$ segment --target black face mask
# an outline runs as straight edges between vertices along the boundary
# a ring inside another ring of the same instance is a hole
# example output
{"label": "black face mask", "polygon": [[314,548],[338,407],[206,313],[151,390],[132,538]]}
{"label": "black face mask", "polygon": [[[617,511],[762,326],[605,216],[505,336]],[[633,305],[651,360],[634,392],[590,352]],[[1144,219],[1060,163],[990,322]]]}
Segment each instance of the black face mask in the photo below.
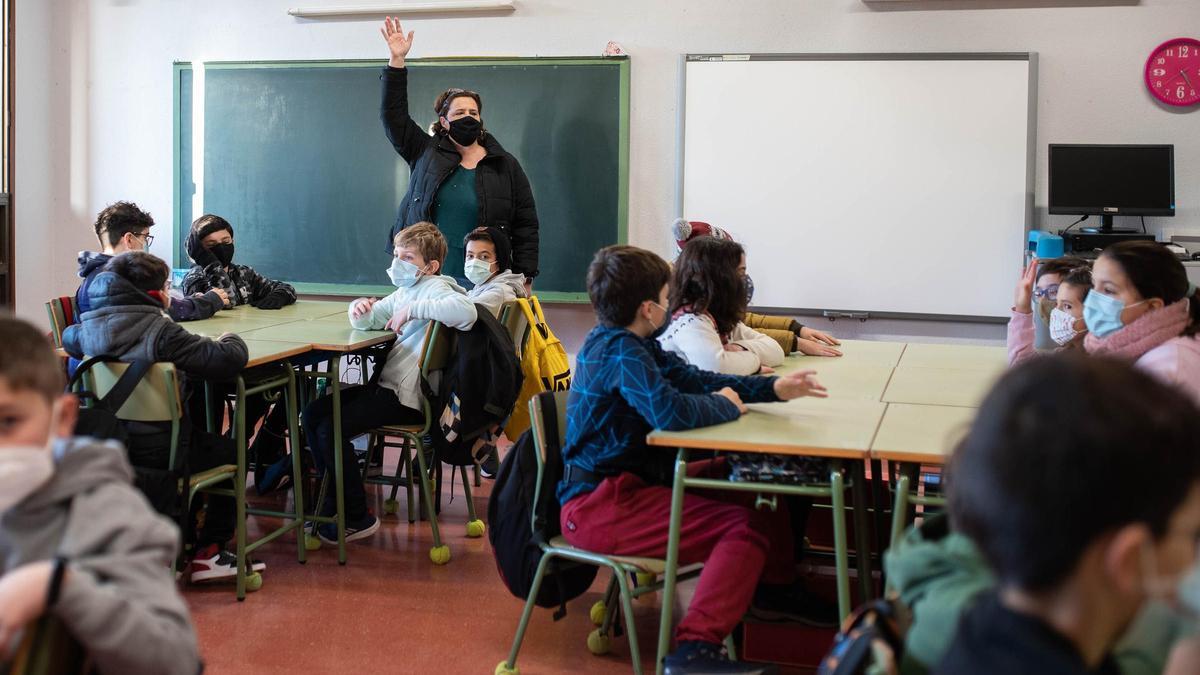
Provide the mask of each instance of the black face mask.
{"label": "black face mask", "polygon": [[227,266],[231,264],[234,254],[234,243],[223,243],[212,246],[209,250],[218,261],[223,265]]}
{"label": "black face mask", "polygon": [[480,137],[482,130],[482,123],[473,117],[469,116],[464,116],[449,123],[449,135],[452,140],[461,146],[469,146],[475,143]]}

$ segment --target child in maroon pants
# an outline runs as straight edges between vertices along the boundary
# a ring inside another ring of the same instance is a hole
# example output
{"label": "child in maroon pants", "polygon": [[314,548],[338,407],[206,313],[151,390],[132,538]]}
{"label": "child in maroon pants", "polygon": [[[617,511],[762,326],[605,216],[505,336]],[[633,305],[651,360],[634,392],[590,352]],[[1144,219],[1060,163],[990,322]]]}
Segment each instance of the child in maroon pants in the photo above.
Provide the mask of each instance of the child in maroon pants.
{"label": "child in maroon pants", "polygon": [[[803,396],[826,396],[810,370],[783,377],[733,376],[701,371],[662,349],[656,339],[670,319],[666,310],[670,270],[666,262],[651,252],[628,246],[602,248],[588,269],[588,291],[600,325],[589,334],[578,356],[568,404],[567,438],[563,453],[567,474],[558,486],[563,534],[571,544],[608,554],[666,557],[674,454],[645,446],[645,436],[654,429],[683,430],[733,421],[746,411],[744,403],[788,400]],[[721,651],[721,643],[751,606],[773,616],[787,615],[803,601],[795,580],[792,538],[787,513],[754,511],[750,495],[692,492],[685,496],[680,548],[680,564],[705,563],[691,606],[676,631],[677,649],[666,660],[670,673],[709,672],[762,672],[761,666],[727,662]],[[703,462],[689,466],[689,473],[719,473],[722,462]]]}

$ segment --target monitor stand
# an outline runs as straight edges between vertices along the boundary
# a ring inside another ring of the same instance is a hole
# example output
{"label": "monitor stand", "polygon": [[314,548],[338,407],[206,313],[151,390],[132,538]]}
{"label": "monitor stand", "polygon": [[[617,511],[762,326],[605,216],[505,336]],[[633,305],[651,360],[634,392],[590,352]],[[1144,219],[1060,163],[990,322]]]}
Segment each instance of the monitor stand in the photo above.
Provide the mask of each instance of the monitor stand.
{"label": "monitor stand", "polygon": [[1100,215],[1101,221],[1100,227],[1089,227],[1081,228],[1081,231],[1090,234],[1129,234],[1141,232],[1140,230],[1129,228],[1113,228],[1113,216],[1109,214]]}

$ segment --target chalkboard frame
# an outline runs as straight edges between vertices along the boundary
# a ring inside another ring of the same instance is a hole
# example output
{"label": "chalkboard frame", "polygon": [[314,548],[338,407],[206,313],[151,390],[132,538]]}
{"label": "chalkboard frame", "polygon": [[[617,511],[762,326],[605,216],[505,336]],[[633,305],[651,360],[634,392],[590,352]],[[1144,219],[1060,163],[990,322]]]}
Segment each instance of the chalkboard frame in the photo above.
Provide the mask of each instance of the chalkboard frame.
{"label": "chalkboard frame", "polygon": [[[630,59],[626,56],[613,57],[445,57],[408,59],[407,63],[416,67],[521,65],[526,66],[589,65],[611,65],[618,68],[620,83],[618,155],[617,244],[628,243],[630,100]],[[176,267],[190,267],[178,233],[182,230],[184,196],[181,189],[182,133],[182,87],[183,73],[193,70],[194,63],[190,61],[173,62],[173,175],[173,262]],[[387,61],[375,59],[347,59],[343,60],[269,61],[225,61],[203,62],[204,70],[247,69],[330,68],[382,68]],[[395,289],[390,287],[364,284],[344,284],[291,282],[300,294],[337,296],[384,295]],[[537,291],[537,295],[543,302],[577,303],[590,302],[585,292]]]}

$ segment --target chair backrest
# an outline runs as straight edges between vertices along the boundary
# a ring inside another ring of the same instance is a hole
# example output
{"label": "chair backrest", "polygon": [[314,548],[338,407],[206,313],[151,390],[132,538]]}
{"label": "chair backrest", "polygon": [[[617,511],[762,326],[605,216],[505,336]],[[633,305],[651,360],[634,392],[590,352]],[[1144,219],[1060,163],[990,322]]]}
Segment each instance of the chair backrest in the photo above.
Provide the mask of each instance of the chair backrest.
{"label": "chair backrest", "polygon": [[63,302],[72,303],[74,298],[58,297],[47,301],[45,305],[50,323],[52,336],[55,347],[62,347],[62,334],[71,323],[69,316],[74,317],[77,313],[69,311],[74,307]]}
{"label": "chair backrest", "polygon": [[68,675],[92,672],[91,662],[81,643],[73,637],[59,620],[48,616],[44,616],[26,628],[23,637],[11,662],[7,664],[10,675]]}
{"label": "chair backrest", "polygon": [[453,333],[437,321],[430,321],[425,336],[419,361],[420,374],[425,377],[432,373],[441,370],[448,366],[454,349],[453,338]]}
{"label": "chair backrest", "polygon": [[528,338],[529,328],[529,321],[515,300],[504,304],[502,309],[500,320],[514,344],[518,358],[522,357],[525,344]]}
{"label": "chair backrest", "polygon": [[[152,422],[178,422],[182,416],[182,405],[177,372],[174,363],[161,362],[153,364],[127,400],[116,413],[118,418],[125,421]],[[94,364],[85,376],[89,380],[88,389],[101,399],[110,391],[128,368],[130,364],[118,362],[103,362]]]}
{"label": "chair backrest", "polygon": [[[557,476],[546,471],[548,463],[560,468],[562,464],[561,449],[565,443],[567,424],[566,418],[568,391],[542,392],[532,397],[529,402],[531,428],[537,461],[537,480],[534,501],[535,505],[540,504],[542,491],[547,490],[552,491],[556,490]],[[547,438],[548,428],[547,419],[553,414],[557,422],[557,437],[553,439]],[[536,532],[538,525],[536,521],[537,510],[532,508],[531,513],[534,519],[533,526]],[[559,454],[553,458],[547,455],[551,447]]]}

